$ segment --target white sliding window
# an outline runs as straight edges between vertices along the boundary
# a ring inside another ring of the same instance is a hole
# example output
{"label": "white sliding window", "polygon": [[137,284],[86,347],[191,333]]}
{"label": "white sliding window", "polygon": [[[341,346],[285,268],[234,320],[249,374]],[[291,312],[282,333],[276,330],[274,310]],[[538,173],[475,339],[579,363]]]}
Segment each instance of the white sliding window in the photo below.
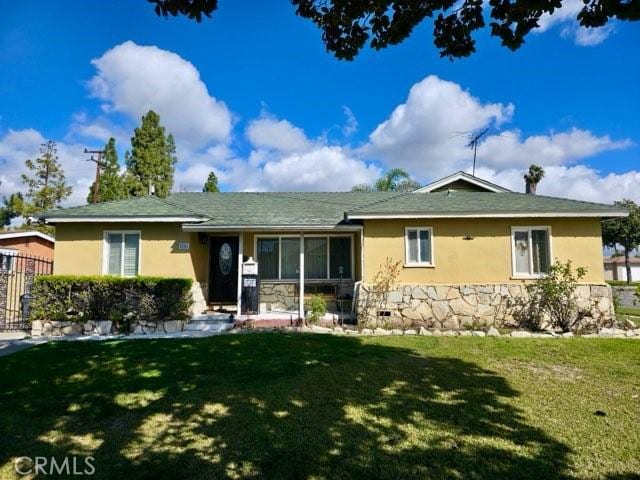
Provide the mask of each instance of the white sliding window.
{"label": "white sliding window", "polygon": [[538,277],[548,272],[551,264],[551,232],[550,227],[512,227],[512,253],[513,277]]}
{"label": "white sliding window", "polygon": [[139,274],[140,252],[140,231],[105,231],[104,236],[103,261],[103,274],[122,276],[135,276]]}
{"label": "white sliding window", "polygon": [[433,266],[433,248],[432,227],[405,227],[405,264],[408,266]]}
{"label": "white sliding window", "polygon": [[[305,280],[336,280],[340,278],[347,279],[353,278],[353,248],[351,235],[314,235],[305,235],[303,240]],[[256,238],[256,253],[260,278],[264,280],[299,280],[300,264],[300,236],[265,236]]]}

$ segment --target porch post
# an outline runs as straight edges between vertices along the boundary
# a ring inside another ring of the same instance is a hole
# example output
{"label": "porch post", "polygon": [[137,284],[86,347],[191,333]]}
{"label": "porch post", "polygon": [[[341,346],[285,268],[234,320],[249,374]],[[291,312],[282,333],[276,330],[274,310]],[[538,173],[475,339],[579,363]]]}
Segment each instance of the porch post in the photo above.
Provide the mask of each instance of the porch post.
{"label": "porch post", "polygon": [[300,243],[299,266],[299,318],[304,320],[304,235],[301,231],[300,236]]}
{"label": "porch post", "polygon": [[239,240],[238,263],[238,268],[237,291],[237,315],[241,315],[241,305],[242,283],[242,274],[243,252],[243,232],[239,232]]}

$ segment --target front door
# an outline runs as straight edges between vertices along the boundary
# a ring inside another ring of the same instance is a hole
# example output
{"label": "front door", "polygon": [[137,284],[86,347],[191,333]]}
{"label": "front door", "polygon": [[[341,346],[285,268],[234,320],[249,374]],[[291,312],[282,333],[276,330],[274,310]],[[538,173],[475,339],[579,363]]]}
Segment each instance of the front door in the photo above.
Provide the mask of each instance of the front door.
{"label": "front door", "polygon": [[237,300],[239,239],[237,236],[227,236],[223,237],[210,237],[210,245],[209,271],[210,278],[209,301],[214,303],[225,304],[235,304]]}

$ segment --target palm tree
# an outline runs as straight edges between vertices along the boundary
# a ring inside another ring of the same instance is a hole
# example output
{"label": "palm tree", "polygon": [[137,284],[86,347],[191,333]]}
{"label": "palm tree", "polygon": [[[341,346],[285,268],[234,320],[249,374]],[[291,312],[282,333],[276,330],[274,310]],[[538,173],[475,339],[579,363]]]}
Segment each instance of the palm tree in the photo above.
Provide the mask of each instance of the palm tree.
{"label": "palm tree", "polygon": [[526,184],[526,193],[534,195],[536,194],[536,189],[538,184],[542,179],[544,177],[545,173],[544,169],[540,166],[535,164],[531,164],[528,171],[524,176]]}
{"label": "palm tree", "polygon": [[409,192],[417,189],[421,187],[419,183],[411,178],[409,174],[405,170],[398,168],[394,168],[382,175],[376,182],[374,186],[367,184],[358,184],[353,186],[351,190],[353,192],[391,191],[392,192]]}
{"label": "palm tree", "polygon": [[402,180],[406,180],[410,179],[410,175],[404,170],[400,168],[393,168],[387,172],[381,177],[376,181],[375,188],[378,191],[397,191],[398,185]]}

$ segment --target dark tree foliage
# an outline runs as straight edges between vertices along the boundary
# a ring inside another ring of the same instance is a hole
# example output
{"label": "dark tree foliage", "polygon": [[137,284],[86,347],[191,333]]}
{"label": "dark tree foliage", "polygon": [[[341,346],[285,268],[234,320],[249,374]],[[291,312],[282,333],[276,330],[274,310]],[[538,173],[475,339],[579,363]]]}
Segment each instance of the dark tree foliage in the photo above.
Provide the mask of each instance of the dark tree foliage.
{"label": "dark tree foliage", "polygon": [[219,188],[218,183],[218,179],[214,172],[212,171],[211,171],[208,176],[207,180],[203,187],[203,192],[215,193],[220,191]]}
{"label": "dark tree foliage", "polygon": [[11,194],[8,198],[3,196],[2,206],[0,206],[0,229],[10,225],[12,219],[19,217],[22,212],[24,200],[22,194],[20,192]]}
{"label": "dark tree foliage", "polygon": [[[376,50],[400,43],[407,38],[415,27],[428,18],[433,18],[434,45],[440,50],[441,56],[451,58],[465,57],[475,52],[475,41],[472,35],[475,31],[485,27],[487,21],[492,35],[500,38],[502,45],[514,51],[524,43],[526,35],[539,26],[539,19],[546,14],[552,15],[562,6],[563,0],[487,0],[463,0],[461,4],[453,0],[291,0],[297,14],[314,22],[322,31],[322,37],[327,49],[340,59],[352,60],[367,43]],[[580,25],[591,28],[603,26],[611,19],[630,21],[640,19],[640,0],[584,0],[584,6],[577,16]],[[157,15],[183,15],[201,22],[203,14],[209,18],[217,6],[217,0],[147,0],[155,5]]]}

